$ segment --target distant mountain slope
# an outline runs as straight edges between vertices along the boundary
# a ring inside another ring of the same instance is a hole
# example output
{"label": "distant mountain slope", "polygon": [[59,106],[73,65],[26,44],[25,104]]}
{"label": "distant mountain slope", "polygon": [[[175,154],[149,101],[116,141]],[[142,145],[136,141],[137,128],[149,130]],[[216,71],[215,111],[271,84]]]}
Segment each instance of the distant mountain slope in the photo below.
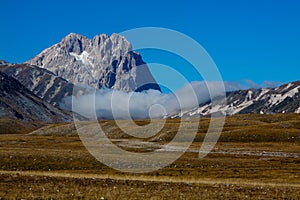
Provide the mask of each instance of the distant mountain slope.
{"label": "distant mountain slope", "polygon": [[185,111],[176,115],[169,116],[173,118],[180,117],[191,117],[196,116],[199,114],[202,116],[207,116],[213,113],[219,112],[227,115],[256,113],[259,114],[284,113],[300,113],[300,81],[294,82],[282,85],[276,88],[272,88],[254,89],[233,91],[227,93],[227,103],[225,104],[216,105],[212,106],[211,102],[207,102],[194,109]]}
{"label": "distant mountain slope", "polygon": [[85,84],[97,88],[112,88],[117,90],[121,90],[126,92],[140,90],[153,89],[160,90],[144,61],[142,59],[139,53],[131,51],[131,44],[123,37],[114,33],[110,36],[103,34],[95,36],[93,39],[89,39],[84,36],[72,33],[62,39],[62,41],[43,51],[38,55],[31,59],[27,63],[41,67],[46,69],[74,84]]}
{"label": "distant mountain slope", "polygon": [[21,83],[28,89],[36,95],[45,101],[53,105],[59,105],[62,101],[65,96],[72,96],[74,88],[74,95],[78,90],[85,91],[85,88],[75,86],[64,79],[55,75],[55,74],[47,70],[33,65],[25,64],[10,64],[6,63],[0,64],[0,70],[6,74],[16,79]]}
{"label": "distant mountain slope", "polygon": [[11,118],[0,118],[0,135],[5,134],[26,134],[38,129],[45,125],[45,123],[41,122],[30,122],[22,120],[19,120]]}
{"label": "distant mountain slope", "polygon": [[2,72],[0,72],[0,118],[6,118],[17,119],[30,122],[35,122],[58,123],[71,121],[72,117],[70,113],[66,112],[55,107],[45,102],[38,97],[30,91],[18,81]]}

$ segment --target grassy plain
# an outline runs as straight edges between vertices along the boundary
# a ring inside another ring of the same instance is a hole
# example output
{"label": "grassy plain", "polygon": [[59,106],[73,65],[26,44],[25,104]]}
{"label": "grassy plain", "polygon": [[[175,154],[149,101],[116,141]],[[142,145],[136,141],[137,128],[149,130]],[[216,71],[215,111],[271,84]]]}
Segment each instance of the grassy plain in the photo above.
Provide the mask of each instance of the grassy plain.
{"label": "grassy plain", "polygon": [[[75,126],[71,124],[50,125],[31,134],[0,134],[0,199],[98,199],[102,198],[107,199],[242,199],[300,199],[300,114],[278,114],[276,115],[239,115],[226,118],[226,122],[219,141],[211,153],[199,160],[197,151],[200,147],[208,127],[209,119],[201,119],[195,140],[188,151],[175,162],[164,168],[150,173],[140,174],[125,173],[112,169],[97,161],[86,149],[77,135]],[[148,139],[144,139],[142,145],[136,145],[137,141],[120,130],[113,121],[101,121],[100,123],[114,143],[127,150],[139,152],[149,148],[150,143],[157,146],[167,144],[177,132],[180,119],[169,119],[160,133]],[[146,125],[148,121],[136,121],[140,125]]]}

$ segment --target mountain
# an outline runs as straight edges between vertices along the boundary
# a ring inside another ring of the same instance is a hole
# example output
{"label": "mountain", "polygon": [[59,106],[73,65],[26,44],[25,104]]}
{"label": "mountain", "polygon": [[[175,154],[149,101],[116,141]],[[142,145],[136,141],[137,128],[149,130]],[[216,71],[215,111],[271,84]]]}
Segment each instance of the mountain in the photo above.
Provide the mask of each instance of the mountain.
{"label": "mountain", "polygon": [[79,91],[84,91],[87,89],[76,86],[64,79],[55,75],[54,73],[42,68],[33,65],[27,64],[10,64],[4,61],[1,63],[0,61],[0,71],[16,79],[21,83],[28,89],[36,95],[48,103],[55,105],[59,105],[64,97],[72,95],[74,88],[74,95]]}
{"label": "mountain", "polygon": [[132,48],[130,43],[123,37],[117,34],[113,34],[110,36],[104,34],[98,35],[91,39],[78,34],[71,33],[61,40],[62,41],[46,49],[26,63],[46,69],[52,72],[56,75],[76,85],[80,84],[87,85],[97,88],[111,88],[127,92],[134,91],[138,91],[150,89],[160,90],[160,87],[156,83],[140,54],[131,50]]}
{"label": "mountain", "polygon": [[30,122],[38,122],[55,123],[68,122],[72,120],[71,113],[61,110],[45,102],[30,91],[18,81],[2,72],[0,72],[0,118],[7,118],[25,121]]}
{"label": "mountain", "polygon": [[257,89],[241,90],[229,92],[226,94],[227,102],[222,104],[212,106],[211,102],[207,102],[203,104],[199,105],[199,107],[179,113],[179,114],[171,116],[172,118],[183,117],[191,117],[199,115],[203,116],[207,116],[213,113],[219,112],[225,115],[244,114],[256,113],[257,114],[287,113],[300,113],[300,81],[298,81],[285,84],[280,86],[276,88],[267,88]]}
{"label": "mountain", "polygon": [[[61,116],[66,113],[55,107],[49,105],[51,104],[56,106],[61,103],[64,97],[72,95],[88,93],[90,88],[109,88],[126,92],[153,89],[160,91],[160,87],[156,83],[140,54],[131,50],[131,44],[122,36],[115,34],[109,36],[104,34],[98,35],[91,39],[81,35],[71,33],[61,40],[62,41],[46,49],[30,60],[23,64],[10,64],[4,61],[0,60],[0,71],[17,80],[18,84],[27,89],[22,95],[30,91],[29,96],[35,96],[37,102],[41,104],[45,104],[48,109],[53,111],[52,115]],[[296,81],[276,88],[267,88],[242,90],[227,92],[227,102],[214,105],[209,101],[194,108],[168,117],[174,118],[181,117],[208,116],[214,113],[221,113],[227,115],[255,113],[267,114],[272,113],[282,113],[291,112],[300,113],[300,81]],[[20,104],[18,104],[3,109],[2,116],[6,115],[16,118],[22,118],[18,114],[19,109],[15,109]],[[14,101],[12,93],[5,100],[5,93],[1,91],[3,102],[7,102]],[[20,112],[24,112],[23,119],[33,120],[20,107]],[[46,120],[39,116],[32,116],[38,120]],[[7,105],[1,101],[2,106]],[[55,120],[50,117],[48,121]],[[39,113],[38,106],[37,107],[37,114]],[[16,87],[13,91],[18,91]]]}

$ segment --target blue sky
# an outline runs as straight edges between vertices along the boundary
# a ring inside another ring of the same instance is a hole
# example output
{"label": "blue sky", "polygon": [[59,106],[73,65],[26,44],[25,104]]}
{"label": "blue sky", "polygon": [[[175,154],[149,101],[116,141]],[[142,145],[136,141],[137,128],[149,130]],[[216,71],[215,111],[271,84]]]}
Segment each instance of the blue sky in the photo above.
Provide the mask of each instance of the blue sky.
{"label": "blue sky", "polygon": [[[206,49],[217,65],[224,80],[229,81],[241,81],[250,80],[259,84],[266,80],[271,81],[288,82],[300,79],[300,1],[294,0],[285,1],[271,0],[261,1],[257,0],[199,1],[165,1],[161,0],[141,1],[92,1],[88,0],[82,1],[24,1],[9,0],[1,2],[0,21],[1,25],[0,38],[0,58],[13,63],[26,61],[44,49],[58,42],[66,35],[71,32],[82,34],[88,37],[92,37],[97,34],[104,33],[109,34],[121,32],[132,28],[152,26],[170,28],[188,35],[197,41]],[[144,55],[145,62],[160,61],[156,53],[149,53]],[[199,78],[194,76],[192,71],[187,71],[187,76],[191,76],[190,81]],[[170,64],[176,62],[165,61]]]}

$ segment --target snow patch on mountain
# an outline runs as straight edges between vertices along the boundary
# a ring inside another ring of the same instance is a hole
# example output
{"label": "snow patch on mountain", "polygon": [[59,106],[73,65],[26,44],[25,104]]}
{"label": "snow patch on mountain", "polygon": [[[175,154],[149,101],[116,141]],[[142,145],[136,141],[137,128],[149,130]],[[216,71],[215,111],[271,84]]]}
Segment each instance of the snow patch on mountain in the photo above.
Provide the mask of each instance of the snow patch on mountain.
{"label": "snow patch on mountain", "polygon": [[[298,86],[290,90],[285,93],[275,94],[270,95],[269,104],[270,102],[271,106],[273,105],[277,105],[284,101],[287,97],[290,97],[291,98],[295,96],[299,91],[300,86]],[[288,84],[290,85],[285,87],[285,91],[292,86],[292,84]]]}
{"label": "snow patch on mountain", "polygon": [[94,66],[90,60],[89,57],[90,56],[88,52],[84,51],[79,55],[77,54],[72,52],[68,53],[72,56],[74,56],[77,61],[81,61],[84,65],[89,65]]}

